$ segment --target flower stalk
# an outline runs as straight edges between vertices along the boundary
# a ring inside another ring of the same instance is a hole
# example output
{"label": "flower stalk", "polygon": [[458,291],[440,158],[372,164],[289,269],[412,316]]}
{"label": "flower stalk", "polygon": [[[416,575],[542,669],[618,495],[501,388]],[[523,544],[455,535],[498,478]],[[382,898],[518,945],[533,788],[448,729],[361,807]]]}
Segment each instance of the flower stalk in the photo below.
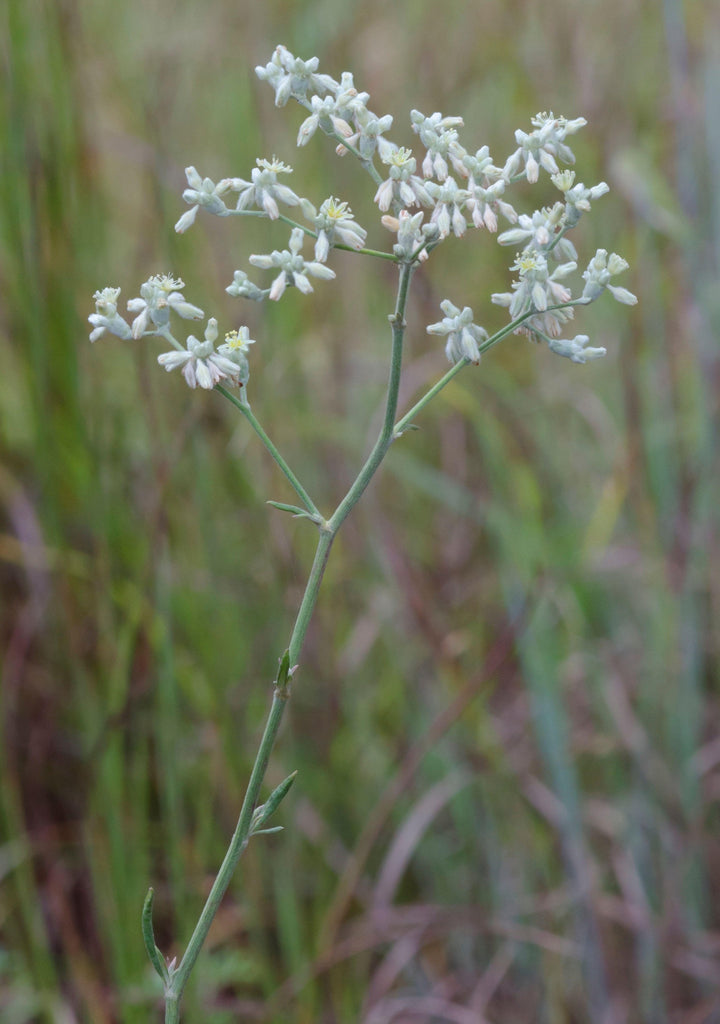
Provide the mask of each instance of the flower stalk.
{"label": "flower stalk", "polygon": [[[179,966],[171,972],[161,972],[158,947],[148,945],[148,952],[153,949],[152,963],[165,982],[165,1024],[178,1024],[181,999],[187,982],[218,909],[250,837],[251,824],[269,762],[291,693],[291,681],[297,669],[303,645],[316,605],[335,536],[356,504],[380,465],[394,439],[393,427],[396,413],[401,371],[403,341],[406,326],[405,314],[412,268],[404,265],[401,269],[395,312],[390,318],[392,333],[392,353],[383,426],[371,453],[355,481],[328,521],[323,521],[314,504],[294,476],[247,406],[220,385],[217,389],[241,411],[292,484],[310,512],[319,518],[319,535],[314,560],[295,621],[287,652],[282,658],[275,682],[270,710],[253,766],[238,821],[227,851]],[[152,898],[149,893],[144,920],[146,932],[151,923]]]}

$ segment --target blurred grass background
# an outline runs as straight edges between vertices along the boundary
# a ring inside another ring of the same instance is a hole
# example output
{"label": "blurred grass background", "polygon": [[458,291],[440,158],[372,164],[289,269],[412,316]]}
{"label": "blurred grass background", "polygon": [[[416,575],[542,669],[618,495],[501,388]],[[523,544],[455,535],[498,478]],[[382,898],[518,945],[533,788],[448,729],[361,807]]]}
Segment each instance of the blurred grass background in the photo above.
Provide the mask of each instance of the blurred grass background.
{"label": "blurred grass background", "polygon": [[[296,168],[292,186],[318,203],[330,193],[350,200],[373,245],[387,247],[362,172],[320,138],[297,152],[298,106],[275,110],[271,91],[252,74],[279,41],[335,76],[349,68],[376,112],[395,114],[394,138],[411,145],[409,108],[463,115],[468,149],[487,143],[499,163],[539,108],[589,119],[575,146],[580,180],[612,186],[574,236],[583,262],[601,245],[627,256],[639,305],[630,311],[607,298],[583,313],[577,326],[610,351],[607,360],[580,368],[513,338],[455,381],[396,448],[337,542],[270,781],[299,768],[299,782],[283,808],[284,834],[251,844],[200,959],[186,999],[187,1020],[229,1021],[691,1024],[720,1021],[720,843],[718,428],[720,18],[704,0],[574,2],[418,1],[214,3],[6,0],[0,9],[0,372],[2,642],[0,848],[0,1015],[6,1024],[134,1024],[158,1019],[158,987],[142,948],[138,916],[148,884],[155,885],[157,941],[168,956],[182,951],[233,828],[281,653],[312,557],[312,528],[267,508],[265,499],[293,500],[282,477],[229,405],[157,370],[154,346],[86,339],[94,289],[115,284],[128,300],[152,272],[182,275],[187,298],[218,316],[223,330],[248,321],[253,336],[251,398],[261,420],[324,511],[341,497],[375,434],[384,384],[394,272],[336,253],[337,283],[256,308],[223,291],[249,252],[285,245],[286,229],[203,217],[186,237],[173,235],[187,163],[214,178],[247,175],[256,157],[276,154]],[[488,294],[507,289],[509,252],[478,232],[445,246],[413,285],[403,406],[446,369],[441,345],[423,333],[447,295],[493,330],[505,321]],[[553,196],[528,190],[526,209]]]}

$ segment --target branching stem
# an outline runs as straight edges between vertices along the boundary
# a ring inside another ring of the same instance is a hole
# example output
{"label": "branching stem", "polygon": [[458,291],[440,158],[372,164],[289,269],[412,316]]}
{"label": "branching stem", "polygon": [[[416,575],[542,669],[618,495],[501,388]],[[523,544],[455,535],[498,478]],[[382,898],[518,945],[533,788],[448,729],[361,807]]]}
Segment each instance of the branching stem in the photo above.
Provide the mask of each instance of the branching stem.
{"label": "branching stem", "polygon": [[[190,975],[239,860],[248,844],[253,813],[258,802],[268,764],[291,692],[291,682],[314,610],[335,535],[366,488],[394,440],[394,429],[401,369],[406,307],[413,266],[406,264],[401,266],[395,310],[390,318],[392,333],[392,349],[386,405],[382,428],[374,447],[356,479],[330,519],[325,521],[260,425],[249,406],[222,386],[216,388],[241,411],[294,488],[319,527],[319,537],[312,567],[291,635],[286,658],[282,659],[276,680],[270,709],[234,834],[180,964],[174,969],[168,969],[165,978],[165,1024],[178,1024],[180,1017],[180,1003]],[[282,672],[288,658],[290,670]]]}

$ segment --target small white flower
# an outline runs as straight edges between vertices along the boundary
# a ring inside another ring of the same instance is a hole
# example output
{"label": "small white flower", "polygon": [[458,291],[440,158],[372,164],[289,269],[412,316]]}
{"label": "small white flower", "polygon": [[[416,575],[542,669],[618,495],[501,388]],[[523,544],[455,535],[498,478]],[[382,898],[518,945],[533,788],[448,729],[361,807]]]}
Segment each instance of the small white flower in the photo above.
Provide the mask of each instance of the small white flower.
{"label": "small white flower", "polygon": [[238,368],[238,382],[241,386],[247,384],[249,376],[249,366],[247,356],[249,346],[256,343],[249,336],[249,327],[241,326],[237,331],[228,332],[225,336],[225,342],[218,347],[218,353],[235,363]]}
{"label": "small white flower", "polygon": [[535,127],[534,131],[527,133],[519,129],[514,133],[518,147],[507,160],[503,169],[503,174],[508,180],[521,170],[529,182],[537,182],[540,166],[554,176],[559,173],[556,157],[567,163],[572,164],[576,161],[571,149],[565,143],[566,136],[576,133],[587,122],[583,117],[571,120],[549,113],[541,112],[530,121]]}
{"label": "small white flower", "polygon": [[181,367],[186,382],[192,388],[199,386],[205,389],[211,389],[222,380],[228,380],[232,383],[238,383],[241,377],[241,368],[235,360],[215,351],[214,344],[217,337],[217,319],[210,318],[204,333],[204,340],[200,341],[192,335],[188,337],[185,351],[174,350],[158,356],[158,363],[168,371]]}
{"label": "small white flower", "polygon": [[503,246],[524,244],[526,248],[530,247],[534,249],[540,250],[548,246],[556,231],[564,210],[562,203],[557,203],[552,209],[544,208],[533,212],[532,216],[525,214],[519,215],[516,227],[504,232],[498,236],[498,243]]}
{"label": "small white flower", "polygon": [[358,114],[362,108],[366,108],[370,97],[367,92],[359,92],[354,83],[353,73],[348,72],[342,72],[340,83],[334,86],[336,108],[338,115],[346,121]]}
{"label": "small white flower", "polygon": [[502,179],[486,187],[473,182],[468,182],[468,197],[466,206],[471,215],[474,226],[478,228],[485,227],[491,232],[495,232],[498,226],[496,208],[500,210],[506,218],[512,221],[517,220],[517,215],[512,206],[499,198],[504,191],[505,183]]}
{"label": "small white flower", "polygon": [[138,314],[132,324],[132,336],[137,339],[152,327],[164,327],[169,321],[171,311],[185,319],[200,320],[204,315],[202,310],[186,301],[179,289],[184,288],[183,281],[167,275],[155,275],[140,287],[140,297],[128,300],[127,309]]}
{"label": "small white flower", "polygon": [[585,335],[577,335],[572,340],[560,339],[549,339],[548,344],[549,349],[557,355],[568,358],[574,363],[583,364],[604,357],[607,353],[606,348],[597,348],[587,347],[590,338]]}
{"label": "small white flower", "polygon": [[256,301],[263,301],[267,294],[267,290],[262,290],[251,281],[246,273],[239,270],[235,270],[233,282],[225,290],[230,294],[239,297],[244,297]]}
{"label": "small white flower", "polygon": [[410,150],[394,146],[380,158],[388,167],[388,178],[378,187],[374,200],[382,212],[386,212],[394,201],[405,207],[411,207],[419,204],[430,206],[432,201],[422,178],[415,174],[416,161]]}
{"label": "small white flower", "polygon": [[397,234],[398,241],[393,247],[394,254],[404,260],[415,259],[422,263],[428,259],[427,245],[438,240],[439,236],[437,224],[431,223],[423,224],[424,213],[420,211],[412,216],[408,210],[402,209],[396,217],[385,214],[381,219],[381,223],[391,231]]}
{"label": "small white flower", "polygon": [[548,310],[549,305],[560,305],[570,302],[573,293],[560,281],[576,269],[576,263],[572,261],[558,266],[549,274],[547,259],[543,253],[532,248],[526,248],[517,259],[510,269],[518,271],[520,280],[512,283],[512,293],[494,293],[490,299],[495,304],[508,307],[511,320],[535,310],[538,314],[516,328],[516,333],[532,333],[536,330],[544,331],[555,337],[559,336],[561,324],[573,318],[573,308]]}
{"label": "small white flower", "polygon": [[328,75],[316,74],[319,63],[318,57],[314,57],[307,61],[296,58],[284,45],[277,45],[270,62],[265,67],[259,66],[255,68],[258,78],[268,82],[275,90],[275,104],[279,107],[285,105],[291,96],[301,102],[307,102],[307,96],[316,93],[321,95],[337,88],[338,83]]}
{"label": "small white flower", "polygon": [[89,337],[91,342],[96,341],[107,332],[123,339],[129,339],[132,335],[131,328],[127,323],[117,312],[117,301],[121,291],[121,288],[105,288],[94,293],[94,298],[96,306],[96,312],[87,318],[93,327]]}
{"label": "small white flower", "polygon": [[304,231],[299,227],[292,230],[288,250],[274,251],[268,255],[251,255],[249,259],[250,263],[263,269],[280,269],[280,274],[273,280],[268,297],[275,301],[279,300],[288,285],[293,285],[306,295],[313,291],[309,276],[327,280],[335,277],[334,271],[317,261],[305,261],[300,253],[303,245]]}
{"label": "small white flower", "polygon": [[175,225],[175,232],[184,233],[194,222],[198,209],[202,207],[211,213],[222,216],[230,213],[222,198],[228,190],[228,185],[224,180],[216,184],[209,178],[202,178],[194,166],[185,168],[186,178],[190,187],[183,192],[183,198],[192,208],[185,212]]}
{"label": "small white flower", "polygon": [[328,132],[334,130],[347,139],[352,133],[351,127],[344,118],[338,116],[336,97],[328,96],[321,98],[314,94],[311,99],[311,115],[302,123],[298,132],[297,141],[297,147],[305,146],[319,127]]}
{"label": "small white flower", "polygon": [[516,223],[518,215],[512,206],[501,198],[507,185],[500,169],[493,165],[487,146],[482,146],[474,156],[463,151],[459,159],[459,170],[461,175],[467,179],[467,188],[469,195],[467,207],[475,227],[485,227],[492,232],[497,231],[497,212],[501,213],[510,223]]}
{"label": "small white flower", "polygon": [[249,328],[242,325],[239,329],[226,333],[224,343],[218,347],[218,351],[229,357],[236,353],[247,354],[249,346],[257,342],[249,337]]}
{"label": "small white flower", "polygon": [[462,167],[462,160],[466,156],[466,152],[459,143],[456,127],[464,125],[463,118],[454,116],[444,116],[438,111],[427,117],[418,110],[411,110],[411,127],[420,138],[427,151],[422,167],[423,174],[426,178],[435,177],[439,182],[443,182],[449,173],[448,161],[450,161],[460,174],[464,174]]}
{"label": "small white flower", "polygon": [[190,228],[194,224],[199,207],[199,205],[194,205],[191,209],[187,211],[179,218],[174,227],[175,232],[181,234]]}
{"label": "small white flower", "polygon": [[426,187],[427,191],[434,203],[434,207],[431,217],[431,222],[437,224],[440,238],[446,238],[451,232],[457,237],[461,237],[465,232],[467,225],[464,209],[470,197],[468,190],[461,188],[452,176],[448,175],[441,184],[433,182],[427,182]]}
{"label": "small white flower", "polygon": [[573,244],[566,236],[557,238],[565,226],[565,206],[559,202],[550,207],[534,211],[532,215],[520,214],[516,227],[502,233],[498,238],[499,244],[505,246],[518,245],[546,252],[549,257],[556,261],[573,261],[577,259],[577,253]]}
{"label": "small white flower", "polygon": [[426,328],[427,333],[447,337],[445,350],[448,360],[453,364],[465,359],[477,365],[481,358],[479,347],[488,337],[487,332],[481,327],[473,322],[473,310],[469,307],[465,307],[462,311],[447,299],[441,302],[441,308],[446,315],[441,322],[430,325]]}
{"label": "small white flower", "polygon": [[567,170],[551,177],[554,185],[565,195],[565,212],[564,221],[566,228],[571,228],[577,224],[583,213],[591,211],[591,201],[601,197],[609,191],[609,186],[604,182],[587,189],[582,183],[574,184],[575,175],[573,171]]}
{"label": "small white flower", "polygon": [[356,250],[362,249],[368,232],[352,219],[352,211],[347,202],[342,202],[332,196],[323,202],[319,210],[313,219],[318,232],[318,236],[315,246],[315,259],[324,264],[331,246],[338,244],[344,244]]}
{"label": "small white flower", "polygon": [[291,174],[294,169],[273,156],[272,160],[256,159],[257,166],[251,171],[251,182],[238,178],[226,179],[223,183],[228,189],[238,193],[237,210],[244,210],[254,206],[265,211],[270,219],[276,219],[279,215],[278,202],[290,206],[296,206],[301,202],[300,198],[287,186],[278,181],[278,174]]}
{"label": "small white flower", "polygon": [[583,292],[583,296],[589,303],[598,298],[606,288],[616,300],[624,304],[633,305],[637,303],[637,297],[625,288],[611,285],[610,279],[628,268],[628,263],[621,257],[614,253],[609,256],[606,249],[598,249],[583,275],[586,282]]}
{"label": "small white flower", "polygon": [[[382,158],[384,154],[391,152],[394,144],[383,138],[383,134],[391,128],[394,119],[390,114],[379,117],[371,112],[364,106],[358,106],[353,113],[354,131],[347,138],[348,144],[355,147],[363,160],[371,160],[377,150]],[[345,148],[340,145],[339,150]]]}

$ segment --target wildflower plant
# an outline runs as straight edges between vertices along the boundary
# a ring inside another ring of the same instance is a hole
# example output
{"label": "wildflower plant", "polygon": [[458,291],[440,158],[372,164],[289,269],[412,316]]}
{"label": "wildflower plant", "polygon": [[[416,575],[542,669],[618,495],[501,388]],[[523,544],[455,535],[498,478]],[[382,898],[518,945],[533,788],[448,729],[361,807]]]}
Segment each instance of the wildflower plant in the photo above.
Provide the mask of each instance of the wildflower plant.
{"label": "wildflower plant", "polygon": [[[332,251],[340,248],[360,257],[393,262],[399,272],[395,308],[390,315],[391,347],[383,423],[377,440],[349,490],[329,517],[321,512],[256,418],[247,397],[248,374],[262,363],[262,342],[254,350],[247,325],[229,329],[220,345],[218,322],[185,298],[185,283],[170,276],[151,276],[127,304],[131,322],[118,312],[120,288],[105,288],[95,293],[96,311],[90,317],[92,342],[110,333],[124,340],[159,338],[166,348],[156,358],[168,372],[179,368],[189,387],[216,391],[238,409],[294,489],[298,505],[269,501],[275,508],[309,520],[317,531],[316,552],[286,651],[280,656],[269,713],[234,835],[183,957],[168,964],[154,942],[151,889],[143,913],[143,931],[148,954],[164,985],[166,1023],[178,1022],[184,988],[238,861],[253,836],[280,830],[266,825],[293,784],[293,774],[261,803],[260,796],[268,762],[297,672],[304,640],[336,535],[393,444],[407,432],[428,403],[461,371],[479,364],[483,355],[511,334],[520,335],[577,364],[604,357],[606,348],[589,346],[589,336],[569,331],[577,309],[591,304],[606,291],[621,304],[635,304],[635,295],[611,281],[628,267],[624,258],[600,248],[587,262],[579,295],[573,292],[579,257],[568,234],[609,188],[604,182],[588,187],[575,181],[571,139],[587,122],[542,112],[532,119],[532,130],[515,132],[516,149],[504,160],[494,163],[487,146],[468,151],[461,136],[462,117],[410,111],[410,126],[418,138],[418,154],[391,141],[392,116],[372,113],[369,94],[358,91],[348,71],[338,80],[318,72],[318,59],[301,60],[279,45],[266,65],[256,68],[257,76],[273,88],[277,107],[294,99],[307,113],[298,130],[297,146],[305,146],[320,133],[332,140],[339,155],[357,158],[368,173],[381,223],[391,236],[384,249],[366,248],[368,228],[357,223],[347,201],[333,196],[305,198],[288,184],[293,169],[278,158],[258,159],[248,178],[230,177],[216,183],[189,166],[184,200],[190,206],[175,225],[179,234],[190,230],[200,211],[220,217],[257,217],[281,221],[291,229],[286,249],[249,255],[248,264],[263,277],[238,269],[225,291],[247,302],[280,301],[289,287],[307,294],[333,280]],[[508,224],[496,240],[513,251],[509,291],[492,295],[492,302],[508,311],[509,322],[492,333],[476,322],[473,310],[446,297],[440,304],[443,318],[425,329],[443,340],[450,367],[409,410],[398,416],[398,398],[411,280],[418,266],[426,264],[449,237],[463,238],[477,228],[496,235],[501,220]],[[519,214],[507,198],[518,182],[534,184],[544,173],[559,192],[554,205]],[[182,321],[206,322],[202,335],[179,336]]]}

